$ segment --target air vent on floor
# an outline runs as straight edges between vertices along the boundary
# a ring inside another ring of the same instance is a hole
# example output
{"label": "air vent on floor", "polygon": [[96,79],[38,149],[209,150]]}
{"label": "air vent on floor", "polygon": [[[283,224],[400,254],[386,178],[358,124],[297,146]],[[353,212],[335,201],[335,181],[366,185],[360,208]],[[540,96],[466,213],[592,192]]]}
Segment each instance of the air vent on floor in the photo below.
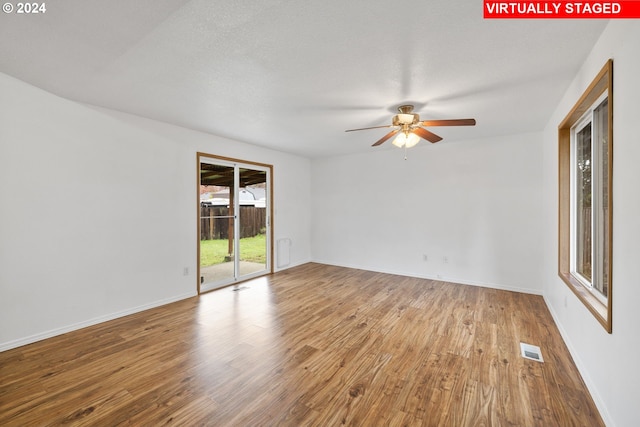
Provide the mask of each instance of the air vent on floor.
{"label": "air vent on floor", "polygon": [[524,343],[520,343],[522,357],[540,362],[544,362],[541,352],[539,347],[529,344]]}
{"label": "air vent on floor", "polygon": [[231,290],[233,291],[241,291],[247,289],[248,289],[250,288],[246,286],[243,286],[239,287],[233,287],[235,288]]}

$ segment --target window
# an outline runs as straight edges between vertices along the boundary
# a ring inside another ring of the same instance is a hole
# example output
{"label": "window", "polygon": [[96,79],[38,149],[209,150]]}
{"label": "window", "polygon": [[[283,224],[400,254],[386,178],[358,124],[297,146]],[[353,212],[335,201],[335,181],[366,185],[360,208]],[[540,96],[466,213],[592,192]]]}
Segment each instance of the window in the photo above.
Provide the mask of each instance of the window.
{"label": "window", "polygon": [[612,200],[611,194],[612,151],[612,62],[610,59],[559,127],[559,275],[606,329],[611,333],[611,284]]}
{"label": "window", "polygon": [[608,99],[605,94],[587,112],[579,123],[572,128],[571,139],[571,201],[572,205],[571,214],[572,223],[571,232],[571,273],[598,298],[606,300],[608,292],[608,276],[604,263],[606,259],[604,252],[609,231],[607,215],[608,189],[607,185],[608,155],[609,148],[607,119],[608,107]]}

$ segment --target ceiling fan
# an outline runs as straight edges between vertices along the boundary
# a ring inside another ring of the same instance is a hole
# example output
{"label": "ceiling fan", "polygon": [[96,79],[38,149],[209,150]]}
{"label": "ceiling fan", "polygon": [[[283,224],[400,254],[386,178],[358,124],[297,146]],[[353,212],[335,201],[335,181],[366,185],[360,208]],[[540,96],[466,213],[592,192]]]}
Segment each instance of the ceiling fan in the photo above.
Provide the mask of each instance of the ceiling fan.
{"label": "ceiling fan", "polygon": [[382,128],[396,128],[371,145],[377,146],[382,144],[395,135],[398,135],[392,142],[394,146],[410,148],[417,144],[421,138],[433,143],[440,141],[441,137],[431,132],[423,127],[440,126],[474,126],[476,123],[475,119],[462,119],[432,120],[420,121],[419,114],[413,113],[414,105],[402,105],[397,108],[399,113],[392,117],[392,125],[379,126],[346,130],[345,132]]}

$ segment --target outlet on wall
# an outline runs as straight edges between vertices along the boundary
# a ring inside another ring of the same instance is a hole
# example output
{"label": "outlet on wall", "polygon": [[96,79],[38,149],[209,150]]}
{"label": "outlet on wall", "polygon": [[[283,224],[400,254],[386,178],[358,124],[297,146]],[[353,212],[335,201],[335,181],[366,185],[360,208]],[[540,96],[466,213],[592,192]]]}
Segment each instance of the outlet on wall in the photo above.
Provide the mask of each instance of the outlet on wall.
{"label": "outlet on wall", "polygon": [[428,262],[428,256],[427,254],[423,254],[423,260],[424,262]]}
{"label": "outlet on wall", "polygon": [[189,269],[188,267],[184,267],[183,271],[183,275],[186,276],[190,275],[189,274]]}

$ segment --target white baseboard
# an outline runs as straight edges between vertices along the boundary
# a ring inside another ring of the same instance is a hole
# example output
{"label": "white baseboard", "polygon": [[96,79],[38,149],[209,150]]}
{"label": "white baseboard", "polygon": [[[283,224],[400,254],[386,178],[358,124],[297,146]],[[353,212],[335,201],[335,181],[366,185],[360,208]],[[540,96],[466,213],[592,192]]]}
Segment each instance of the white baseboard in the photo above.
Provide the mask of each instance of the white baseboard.
{"label": "white baseboard", "polygon": [[328,265],[364,270],[382,273],[409,277],[413,277],[431,280],[474,286],[517,292],[536,295],[543,295],[542,290],[538,289],[532,289],[521,287],[499,284],[463,279],[447,276],[436,277],[387,269],[378,269],[350,264],[342,264],[326,261],[318,260],[314,260],[311,262]]}
{"label": "white baseboard", "polygon": [[15,340],[2,343],[0,343],[0,352],[12,349],[66,333],[129,315],[168,304],[192,297],[198,295],[195,293],[189,293],[157,301],[106,315],[94,318],[81,322],[54,329]]}
{"label": "white baseboard", "polygon": [[299,261],[292,263],[282,267],[275,267],[274,269],[274,273],[277,272],[286,270],[295,267],[314,261],[307,259],[307,260]]}
{"label": "white baseboard", "polygon": [[580,373],[603,420],[606,426],[615,427],[615,424],[595,384],[588,373],[588,371],[582,360],[578,351],[576,350],[559,320],[556,312],[545,296],[543,295],[546,305],[549,310],[560,333],[572,357],[577,368]]}
{"label": "white baseboard", "polygon": [[[46,331],[19,339],[0,343],[0,352],[8,350],[56,336],[86,327],[91,326],[139,312],[164,305],[198,295],[195,292],[176,296],[135,307],[118,312],[90,319],[85,321]],[[298,262],[292,263],[283,268],[278,269],[274,269],[274,272],[281,271],[311,262],[310,260],[304,260]]]}

